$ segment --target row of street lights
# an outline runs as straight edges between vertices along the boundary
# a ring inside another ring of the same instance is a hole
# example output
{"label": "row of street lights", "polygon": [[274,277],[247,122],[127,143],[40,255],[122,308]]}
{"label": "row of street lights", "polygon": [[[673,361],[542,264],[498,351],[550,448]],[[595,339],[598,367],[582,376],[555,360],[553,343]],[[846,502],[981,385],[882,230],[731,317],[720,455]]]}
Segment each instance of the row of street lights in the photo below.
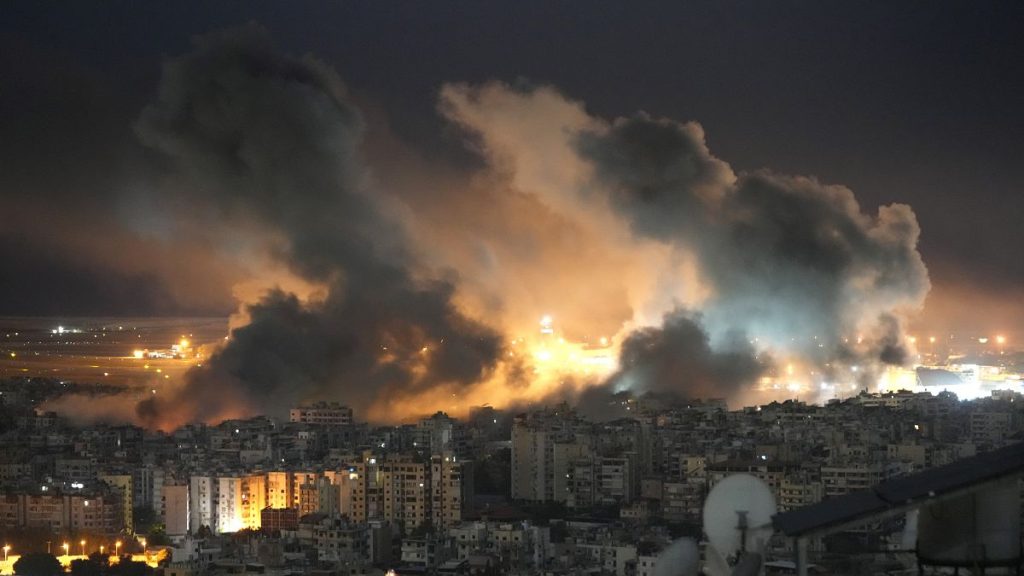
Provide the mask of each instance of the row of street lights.
{"label": "row of street lights", "polygon": [[[86,548],[87,541],[83,539],[80,543],[82,555],[86,556]],[[115,556],[119,556],[119,550],[122,545],[122,541],[118,540],[115,543]],[[70,544],[65,541],[62,545],[66,556],[69,554]],[[147,544],[145,538],[140,538],[139,541],[142,545],[145,553]],[[105,548],[105,545],[99,545],[99,553],[102,554]],[[10,547],[5,547],[5,555],[7,550]]]}
{"label": "row of street lights", "polygon": [[[2,548],[4,556],[4,562],[7,563],[9,554],[12,548],[9,544],[5,544]],[[86,549],[87,541],[83,539],[80,542],[82,556],[86,556]],[[70,545],[68,542],[64,542],[62,546],[65,556],[69,555]],[[119,550],[122,545],[122,541],[118,540],[115,543],[115,556],[119,556]],[[140,538],[139,541],[143,548],[143,553],[146,554],[147,543],[145,538]],[[101,545],[99,547],[99,553],[103,554],[105,546]]]}

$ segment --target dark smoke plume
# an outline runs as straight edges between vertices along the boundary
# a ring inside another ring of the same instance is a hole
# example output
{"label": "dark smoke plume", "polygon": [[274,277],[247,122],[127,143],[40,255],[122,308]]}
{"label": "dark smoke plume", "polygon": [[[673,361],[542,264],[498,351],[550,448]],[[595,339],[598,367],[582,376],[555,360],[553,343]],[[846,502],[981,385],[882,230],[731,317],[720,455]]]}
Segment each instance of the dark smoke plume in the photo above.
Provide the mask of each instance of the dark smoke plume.
{"label": "dark smoke plume", "polygon": [[[797,366],[792,375],[814,389],[829,382],[873,384],[886,364],[903,364],[910,354],[901,326],[909,314],[919,310],[930,287],[927,271],[917,250],[919,228],[913,211],[906,205],[882,206],[875,214],[863,212],[849,188],[822,184],[813,178],[784,176],[763,170],[739,174],[708,150],[701,125],[651,117],[642,113],[610,122],[590,115],[582,103],[570,101],[549,87],[519,89],[493,82],[482,86],[452,85],[442,90],[442,112],[470,132],[472,146],[481,151],[495,172],[509,174],[510,182],[574,223],[602,233],[609,252],[627,245],[638,267],[621,270],[633,280],[630,303],[635,314],[625,326],[649,326],[668,310],[698,310],[710,351],[732,350],[738,338],[775,358]],[[701,347],[650,345],[641,357],[632,346],[644,340],[644,331],[634,335],[622,334],[622,369],[637,375],[628,384],[641,390],[668,379],[682,383],[683,376],[667,377],[679,356],[700,355]],[[678,318],[670,312],[659,333],[670,334]],[[728,394],[730,379],[723,375],[719,394]]]}
{"label": "dark smoke plume", "polygon": [[[929,287],[927,272],[916,248],[919,230],[914,213],[905,205],[883,206],[875,217],[863,213],[849,189],[823,185],[810,178],[785,177],[762,171],[735,176],[728,165],[709,154],[700,126],[638,116],[617,121],[605,130],[582,131],[576,140],[580,153],[592,163],[599,186],[607,190],[610,204],[628,219],[634,234],[677,245],[695,254],[701,271],[713,287],[714,295],[701,308],[715,345],[740,330],[762,342],[792,351],[824,368],[840,358],[859,357],[863,364],[901,364],[906,358],[899,321],[892,313],[919,306]],[[859,348],[849,341],[862,339]]]}
{"label": "dark smoke plume", "polygon": [[[882,365],[907,359],[901,322],[928,291],[928,276],[916,247],[919,229],[909,206],[884,206],[875,214],[864,214],[849,189],[763,171],[739,174],[709,152],[700,126],[640,115],[608,123],[549,89],[515,91],[500,85],[443,87],[440,108],[445,116],[474,133],[473,146],[485,156],[488,167],[461,180],[389,156],[379,159],[402,191],[383,193],[379,180],[362,166],[364,123],[335,72],[316,60],[278,55],[262,29],[252,26],[198,39],[193,52],[166,64],[156,101],[144,110],[136,129],[163,169],[163,188],[200,212],[191,218],[230,228],[229,241],[270,254],[313,294],[274,290],[244,307],[250,320],[173,394],[158,394],[138,407],[139,417],[154,427],[278,409],[308,399],[340,399],[383,420],[406,417],[426,404],[456,407],[454,396],[506,405],[539,400],[565,390],[628,391],[718,397],[734,395],[769,370],[770,355],[806,365],[816,379],[870,382]],[[567,339],[607,336],[620,347],[619,368],[607,381],[528,364],[552,359],[521,338],[506,348],[499,332],[463,312],[482,308],[510,339],[537,329],[533,319],[564,303]],[[458,282],[454,273],[434,274],[433,268],[460,270],[470,282]],[[429,265],[410,246],[431,245]],[[410,191],[421,183],[431,194]]]}
{"label": "dark smoke plume", "polygon": [[624,408],[631,399],[655,397],[674,402],[708,399],[727,399],[741,392],[769,370],[773,361],[764,354],[759,354],[743,334],[734,334],[714,349],[702,324],[700,314],[679,309],[666,314],[660,326],[637,329],[629,334],[621,345],[618,370],[601,385],[588,387],[574,394],[570,392],[565,394],[583,415],[593,419],[606,420],[631,416]]}
{"label": "dark smoke plume", "polygon": [[187,191],[202,210],[214,211],[212,220],[252,228],[277,239],[275,250],[295,275],[322,288],[322,295],[307,301],[278,290],[248,308],[250,324],[234,330],[229,342],[201,367],[189,372],[184,387],[170,397],[158,395],[140,405],[137,413],[150,425],[167,427],[187,421],[207,420],[257,409],[274,414],[294,402],[320,398],[341,398],[360,409],[384,398],[441,385],[462,385],[479,381],[494,365],[502,340],[493,330],[461,314],[452,303],[453,283],[426,278],[408,251],[401,227],[382,216],[381,199],[369,194],[359,156],[362,122],[334,71],[310,57],[299,59],[278,55],[262,28],[250,26],[197,39],[192,53],[166,63],[157,100],[143,111],[136,130],[144,143],[161,154],[169,187]]}
{"label": "dark smoke plume", "polygon": [[768,364],[759,358],[756,351],[746,338],[737,334],[728,342],[713,349],[708,336],[700,322],[700,318],[684,311],[678,310],[666,315],[662,326],[638,329],[630,334],[623,343],[620,350],[619,371],[608,380],[614,388],[632,390],[638,392],[676,392],[686,394],[693,398],[727,397],[754,380],[764,372]]}

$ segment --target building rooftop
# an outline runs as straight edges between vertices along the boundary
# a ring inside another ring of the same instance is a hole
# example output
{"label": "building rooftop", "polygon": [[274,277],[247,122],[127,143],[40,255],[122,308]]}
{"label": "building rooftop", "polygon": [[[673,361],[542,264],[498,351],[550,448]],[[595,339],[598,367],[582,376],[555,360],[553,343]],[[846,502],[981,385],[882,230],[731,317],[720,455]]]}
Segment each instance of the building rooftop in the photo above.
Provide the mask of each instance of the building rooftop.
{"label": "building rooftop", "polygon": [[882,482],[872,488],[825,500],[813,505],[777,514],[772,518],[775,529],[790,537],[824,533],[874,517],[898,512],[915,507],[928,500],[975,489],[998,479],[1024,474],[1024,442],[960,460],[947,465],[930,469],[919,473]]}

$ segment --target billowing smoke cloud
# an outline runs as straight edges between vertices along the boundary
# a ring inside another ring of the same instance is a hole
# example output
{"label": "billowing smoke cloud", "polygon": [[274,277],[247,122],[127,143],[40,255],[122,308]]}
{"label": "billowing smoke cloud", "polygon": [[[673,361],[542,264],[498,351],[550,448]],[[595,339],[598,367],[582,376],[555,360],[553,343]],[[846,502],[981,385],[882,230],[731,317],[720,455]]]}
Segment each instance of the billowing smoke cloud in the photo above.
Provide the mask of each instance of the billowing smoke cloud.
{"label": "billowing smoke cloud", "polygon": [[[366,166],[365,123],[335,72],[314,58],[278,55],[262,29],[252,26],[197,39],[193,52],[166,64],[156,100],[144,110],[135,128],[162,170],[153,188],[193,210],[185,219],[206,224],[208,240],[246,261],[261,280],[240,289],[244,319],[221,349],[189,374],[181,387],[161,391],[137,406],[141,422],[166,428],[188,421],[279,411],[292,403],[316,399],[341,399],[372,419],[385,420],[485,403],[511,405],[585,391],[674,393],[689,397],[737,397],[762,376],[780,373],[772,359],[796,364],[819,380],[852,379],[868,385],[881,365],[905,361],[902,323],[928,291],[928,276],[916,248],[919,227],[910,208],[893,204],[866,215],[847,188],[761,171],[739,174],[709,151],[700,126],[640,115],[612,121],[597,118],[549,87],[516,90],[500,84],[443,86],[438,110],[467,135],[466,141],[484,160],[483,168],[438,168],[387,145]],[[550,312],[554,318],[539,332],[537,321]]]}
{"label": "billowing smoke cloud", "polygon": [[[701,324],[707,332],[709,351],[734,350],[738,339],[781,358],[798,362],[819,381],[854,378],[868,385],[882,365],[903,363],[908,355],[901,328],[906,314],[919,308],[929,288],[928,275],[917,249],[919,230],[913,211],[906,205],[883,206],[876,215],[864,214],[850,189],[822,184],[812,178],[780,176],[764,170],[740,175],[708,151],[701,126],[640,115],[608,122],[588,116],[581,105],[562,98],[548,88],[517,90],[495,83],[480,87],[452,85],[443,91],[444,113],[473,133],[493,167],[512,174],[512,182],[542,197],[546,204],[567,217],[607,231],[607,236],[637,247],[651,241],[695,262],[697,293],[672,281],[656,283],[631,304],[635,314],[627,326],[654,325],[650,310],[673,311],[679,304],[701,311]],[[631,384],[641,390],[666,380],[665,372],[694,368],[672,365],[689,351],[700,356],[700,345],[644,345],[645,353],[638,356],[634,346],[650,338],[642,331],[623,340],[621,379],[632,372]],[[680,316],[669,313],[666,324],[655,333],[669,341],[679,329]],[[730,378],[723,374],[717,380],[728,391]]]}
{"label": "billowing smoke cloud", "polygon": [[662,326],[641,328],[629,334],[621,345],[619,370],[609,381],[615,389],[639,392],[663,392],[685,394],[693,398],[724,398],[730,396],[762,374],[767,367],[767,362],[759,359],[751,343],[739,334],[714,350],[698,317],[680,310],[666,315]]}
{"label": "billowing smoke cloud", "polygon": [[464,385],[484,380],[499,354],[502,340],[496,332],[460,313],[452,303],[453,282],[421,276],[414,258],[406,251],[402,228],[382,216],[382,200],[369,193],[359,158],[362,123],[336,74],[313,58],[297,59],[277,55],[263,30],[252,26],[197,39],[194,52],[166,64],[157,100],[143,111],[136,130],[144,143],[162,153],[168,172],[166,187],[189,190],[200,209],[217,211],[215,219],[274,239],[273,248],[295,275],[319,288],[319,293],[304,301],[294,294],[275,291],[248,307],[249,324],[235,330],[226,346],[189,374],[184,387],[169,395],[159,395],[139,405],[138,413],[146,424],[166,427],[189,420],[225,417],[325,396],[340,397],[362,409],[377,400],[441,386]]}
{"label": "billowing smoke cloud", "polygon": [[[848,188],[821,185],[813,179],[784,177],[761,171],[736,177],[725,163],[709,155],[700,126],[638,116],[617,121],[605,129],[581,133],[577,140],[581,153],[595,164],[595,179],[606,190],[615,209],[627,217],[634,233],[681,245],[696,252],[701,270],[714,288],[715,296],[702,306],[717,341],[724,334],[741,330],[825,367],[841,357],[864,355],[863,362],[902,363],[906,356],[894,311],[919,306],[929,286],[927,273],[916,247],[919,230],[914,214],[905,204],[882,207],[875,218],[864,214]],[[859,349],[849,345],[850,337],[864,333],[869,336]]]}
{"label": "billowing smoke cloud", "polygon": [[630,409],[637,398],[671,403],[746,398],[751,384],[770,371],[772,360],[767,354],[757,351],[749,340],[737,332],[713,349],[699,313],[678,309],[666,314],[661,325],[643,327],[630,332],[621,344],[618,369],[601,384],[588,386],[567,395],[583,416],[600,421],[629,417]]}

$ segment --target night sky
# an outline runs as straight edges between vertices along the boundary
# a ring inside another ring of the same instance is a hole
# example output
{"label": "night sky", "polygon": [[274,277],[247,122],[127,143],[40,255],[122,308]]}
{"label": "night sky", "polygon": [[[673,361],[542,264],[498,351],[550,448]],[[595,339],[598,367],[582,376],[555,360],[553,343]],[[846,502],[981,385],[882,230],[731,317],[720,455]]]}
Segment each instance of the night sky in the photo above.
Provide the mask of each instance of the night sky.
{"label": "night sky", "polygon": [[438,110],[438,96],[444,83],[478,84],[495,80],[519,87],[551,86],[598,118],[628,117],[638,112],[702,124],[710,150],[739,173],[767,168],[777,173],[803,175],[852,188],[865,213],[892,202],[911,204],[921,226],[920,250],[933,284],[924,312],[913,323],[924,328],[1010,331],[1024,322],[1024,261],[1021,231],[1024,134],[1024,4],[1008,2],[792,3],[449,2],[124,2],[86,3],[4,2],[0,15],[0,315],[225,315],[236,309],[237,286],[253,272],[229,255],[244,248],[213,240],[206,232],[218,219],[207,215],[171,228],[161,214],[170,206],[187,212],[148,175],[163,160],[140,143],[135,126],[141,112],[156,94],[163,60],[189,52],[193,36],[254,22],[265,28],[283,53],[312,54],[336,70],[365,119],[368,157],[412,155],[435,174],[469,175],[483,163]]}

